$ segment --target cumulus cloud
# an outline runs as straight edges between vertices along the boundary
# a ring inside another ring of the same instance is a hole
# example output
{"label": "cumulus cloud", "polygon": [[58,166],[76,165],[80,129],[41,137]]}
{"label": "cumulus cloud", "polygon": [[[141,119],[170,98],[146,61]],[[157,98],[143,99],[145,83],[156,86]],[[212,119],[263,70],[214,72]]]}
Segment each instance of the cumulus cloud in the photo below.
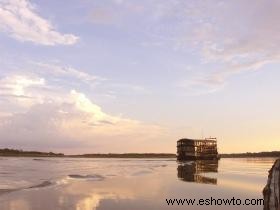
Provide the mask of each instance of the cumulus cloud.
{"label": "cumulus cloud", "polygon": [[22,107],[29,107],[39,102],[40,102],[42,97],[40,93],[37,92],[37,88],[42,87],[45,85],[45,80],[46,79],[35,76],[30,77],[14,74],[16,75],[11,75],[4,77],[0,80],[0,106],[4,111],[4,107],[9,110],[11,111],[13,107],[15,109]]}
{"label": "cumulus cloud", "polygon": [[4,78],[0,80],[0,94],[3,95],[23,96],[27,97],[29,96],[25,95],[25,89],[30,88],[28,87],[43,85],[45,84],[45,80],[42,78],[38,78],[36,77],[32,78],[20,75],[12,75],[10,76],[4,77]]}
{"label": "cumulus cloud", "polygon": [[[76,90],[73,90],[56,93],[55,89],[48,94],[37,87],[48,86],[47,82],[44,78],[14,75],[3,78],[0,82],[0,99],[9,98],[9,100],[5,100],[0,103],[1,107],[6,107],[6,112],[2,109],[0,116],[0,133],[2,146],[32,148],[41,149],[46,147],[55,149],[80,148],[92,147],[98,145],[104,150],[104,145],[110,144],[114,146],[116,141],[125,146],[117,150],[119,151],[125,151],[126,145],[130,145],[133,139],[133,144],[152,139],[162,133],[163,129],[156,125],[151,125],[119,115],[115,115],[104,112],[102,108],[96,104],[83,93]],[[15,101],[13,97],[19,97]],[[110,145],[108,149],[114,149]],[[16,106],[13,110],[11,105]]]}
{"label": "cumulus cloud", "polygon": [[35,6],[31,4],[28,0],[0,0],[0,30],[6,32],[12,37],[20,41],[29,41],[37,44],[46,45],[56,45],[60,44],[65,45],[71,45],[77,42],[78,38],[77,36],[70,34],[63,34],[57,31],[49,21],[41,17],[37,12]]}

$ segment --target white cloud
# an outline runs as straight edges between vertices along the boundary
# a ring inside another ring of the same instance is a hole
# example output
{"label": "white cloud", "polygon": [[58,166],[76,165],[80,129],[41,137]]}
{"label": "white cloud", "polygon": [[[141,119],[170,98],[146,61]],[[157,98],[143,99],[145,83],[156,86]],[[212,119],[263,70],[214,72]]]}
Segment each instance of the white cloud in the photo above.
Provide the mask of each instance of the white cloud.
{"label": "white cloud", "polygon": [[25,94],[25,89],[34,86],[38,86],[43,85],[45,84],[45,80],[42,78],[32,78],[20,75],[13,75],[4,78],[0,80],[0,93],[1,95],[5,95],[22,96],[28,97],[29,96]]}
{"label": "white cloud", "polygon": [[135,94],[143,94],[147,95],[153,93],[148,89],[140,85],[129,83],[124,83],[113,81],[112,79],[97,75],[93,74],[91,71],[87,71],[70,66],[66,66],[61,64],[57,62],[28,62],[33,65],[30,67],[35,69],[33,72],[42,76],[45,77],[51,78],[52,82],[56,83],[58,86],[62,84],[70,89],[78,89],[81,85],[85,85],[90,89],[94,90],[98,89],[98,92],[94,92],[100,96],[108,98],[116,98],[117,95],[121,96],[122,95],[126,95],[131,94],[132,91]]}
{"label": "white cloud", "polygon": [[[163,131],[159,126],[152,125],[148,125],[142,122],[120,116],[112,115],[104,112],[101,107],[95,104],[88,98],[82,93],[72,90],[70,94],[70,100],[69,102],[79,114],[74,118],[67,120],[67,126],[68,128],[73,126],[73,129],[79,127],[79,131],[83,133],[84,137],[88,139],[96,135],[102,137],[121,138],[125,138],[134,136],[136,142],[143,138],[143,134],[146,133],[144,138],[148,139],[156,133]],[[63,111],[67,112],[70,110],[65,110]]]}
{"label": "white cloud", "polygon": [[105,120],[112,123],[113,125],[113,118],[106,114],[102,112],[101,107],[97,106],[97,105],[92,103],[84,94],[80,93],[75,90],[71,90],[71,98],[73,101],[76,108],[81,111],[85,113],[93,114],[94,118],[94,121],[88,123],[97,123],[100,121],[105,121]]}
{"label": "white cloud", "polygon": [[[113,146],[116,140],[125,146],[118,148],[119,151],[125,151],[127,145],[136,144],[144,140],[151,140],[155,138],[163,132],[162,128],[156,125],[152,125],[118,115],[115,115],[104,112],[101,107],[90,100],[85,94],[75,90],[67,91],[67,90],[58,92],[55,88],[51,88],[47,92],[42,88],[49,85],[45,79],[37,77],[13,75],[4,78],[0,81],[0,104],[2,109],[0,115],[0,135],[2,140],[2,144],[8,147],[17,147],[42,148],[46,146],[56,149],[60,148],[79,147],[83,149],[97,145],[104,150],[105,147],[110,141]],[[109,146],[106,151],[115,149]],[[1,100],[3,98],[9,100]]]}
{"label": "white cloud", "polygon": [[40,67],[40,70],[39,71],[45,73],[43,72],[44,70],[46,74],[52,75],[55,77],[71,77],[78,80],[92,84],[96,84],[101,81],[105,81],[107,79],[88,73],[84,72],[86,71],[79,70],[69,66],[64,66],[53,63],[33,62],[31,63],[35,65],[35,66]]}
{"label": "white cloud", "polygon": [[41,101],[42,99],[42,95],[35,90],[39,87],[43,87],[45,85],[45,81],[44,78],[40,78],[35,76],[29,77],[21,75],[10,75],[0,79],[0,99],[1,103],[0,104],[2,108],[6,107],[8,109],[12,107],[19,107],[17,108],[24,107],[29,107]]}
{"label": "white cloud", "polygon": [[28,0],[0,0],[0,30],[7,32],[11,36],[16,39],[20,41],[28,41],[33,42],[37,44],[48,45],[55,45],[59,44],[66,45],[70,45],[76,43],[79,37],[71,34],[62,34],[55,29],[49,21],[43,18],[37,14],[35,6],[31,4]]}

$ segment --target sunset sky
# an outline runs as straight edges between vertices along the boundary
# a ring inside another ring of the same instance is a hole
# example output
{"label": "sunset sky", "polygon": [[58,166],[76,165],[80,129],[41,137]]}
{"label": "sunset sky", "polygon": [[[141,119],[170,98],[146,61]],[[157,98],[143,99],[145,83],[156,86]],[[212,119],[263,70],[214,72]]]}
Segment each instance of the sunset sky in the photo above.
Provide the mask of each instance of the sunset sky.
{"label": "sunset sky", "polygon": [[176,152],[176,141],[183,137],[195,138],[210,137],[218,137],[219,153],[280,150],[280,23],[280,0],[233,0],[98,0],[46,0],[0,0],[0,148],[6,147],[19,149],[61,152],[69,154],[104,152]]}

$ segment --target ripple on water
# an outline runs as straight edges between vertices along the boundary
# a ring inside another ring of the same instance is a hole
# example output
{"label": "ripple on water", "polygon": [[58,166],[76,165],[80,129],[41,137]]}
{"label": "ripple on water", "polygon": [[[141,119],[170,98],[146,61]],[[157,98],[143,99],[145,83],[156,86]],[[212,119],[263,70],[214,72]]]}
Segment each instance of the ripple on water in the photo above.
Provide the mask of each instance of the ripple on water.
{"label": "ripple on water", "polygon": [[75,174],[71,174],[67,176],[70,178],[75,179],[88,180],[97,181],[101,181],[105,179],[105,177],[97,174],[89,175],[83,175]]}
{"label": "ripple on water", "polygon": [[48,186],[52,185],[54,184],[50,181],[45,181],[41,183],[40,184],[29,187],[28,189],[39,188],[47,187]]}

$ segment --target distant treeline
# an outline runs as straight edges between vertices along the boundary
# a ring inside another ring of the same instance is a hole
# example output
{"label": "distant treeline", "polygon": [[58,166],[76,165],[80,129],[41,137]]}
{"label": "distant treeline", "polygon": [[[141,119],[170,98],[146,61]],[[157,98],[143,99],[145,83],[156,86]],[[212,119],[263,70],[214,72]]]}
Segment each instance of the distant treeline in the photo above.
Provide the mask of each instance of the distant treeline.
{"label": "distant treeline", "polygon": [[245,153],[240,153],[224,154],[219,155],[223,158],[240,158],[257,157],[280,157],[280,151],[274,151],[270,152],[259,152],[253,153],[249,152]]}
{"label": "distant treeline", "polygon": [[106,154],[92,154],[74,155],[70,157],[78,157],[95,158],[176,158],[176,154],[168,153],[124,153],[120,154],[114,153],[110,153]]}
{"label": "distant treeline", "polygon": [[[89,158],[176,158],[176,154],[168,153],[118,153],[112,153],[102,154],[98,153],[94,154],[70,155],[65,155],[62,153],[45,152],[33,151],[27,151],[12,149],[4,148],[6,149],[0,149],[0,156],[13,156],[34,157],[56,157]],[[221,154],[220,155],[221,158],[239,158],[260,157],[280,157],[280,151],[273,151],[271,152],[243,153]]]}
{"label": "distant treeline", "polygon": [[62,157],[83,158],[175,158],[176,156],[175,154],[167,153],[128,153],[118,154],[114,153],[100,154],[92,154],[72,155],[65,155],[62,153],[45,152],[31,151],[26,151],[13,149],[9,149],[5,148],[6,149],[0,149],[0,156],[12,156],[35,157],[39,157],[37,156],[44,157]]}
{"label": "distant treeline", "polygon": [[49,157],[49,156],[56,157],[60,157],[65,155],[62,153],[45,152],[31,151],[27,151],[12,149],[4,148],[6,149],[0,149],[0,156],[29,156],[34,157],[32,156]]}

